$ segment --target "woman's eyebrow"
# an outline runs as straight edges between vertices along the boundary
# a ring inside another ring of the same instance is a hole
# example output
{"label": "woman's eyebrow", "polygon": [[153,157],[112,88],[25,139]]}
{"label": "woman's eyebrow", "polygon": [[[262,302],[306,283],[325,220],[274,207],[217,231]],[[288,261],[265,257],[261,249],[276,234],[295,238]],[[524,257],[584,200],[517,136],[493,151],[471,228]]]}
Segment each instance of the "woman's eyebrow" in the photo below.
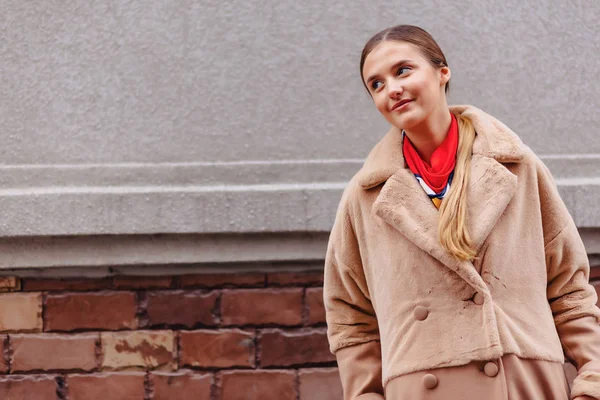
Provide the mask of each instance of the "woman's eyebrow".
{"label": "woman's eyebrow", "polygon": [[[390,67],[390,70],[394,70],[398,67],[403,64],[411,63],[413,61],[409,59],[402,59]],[[366,83],[367,85],[378,76],[378,74],[374,74],[370,76],[369,77],[366,81]]]}

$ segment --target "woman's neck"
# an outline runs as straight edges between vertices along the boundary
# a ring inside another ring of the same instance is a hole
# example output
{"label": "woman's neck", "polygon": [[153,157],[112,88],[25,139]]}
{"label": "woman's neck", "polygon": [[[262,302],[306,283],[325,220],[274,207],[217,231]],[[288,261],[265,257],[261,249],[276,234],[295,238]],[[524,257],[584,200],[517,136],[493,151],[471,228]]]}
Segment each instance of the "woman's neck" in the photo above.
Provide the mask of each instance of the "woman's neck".
{"label": "woman's neck", "polygon": [[428,118],[420,124],[412,128],[410,131],[404,130],[409,139],[423,161],[430,165],[430,159],[433,153],[442,143],[446,137],[451,124],[451,116],[447,107],[441,107],[437,110]]}

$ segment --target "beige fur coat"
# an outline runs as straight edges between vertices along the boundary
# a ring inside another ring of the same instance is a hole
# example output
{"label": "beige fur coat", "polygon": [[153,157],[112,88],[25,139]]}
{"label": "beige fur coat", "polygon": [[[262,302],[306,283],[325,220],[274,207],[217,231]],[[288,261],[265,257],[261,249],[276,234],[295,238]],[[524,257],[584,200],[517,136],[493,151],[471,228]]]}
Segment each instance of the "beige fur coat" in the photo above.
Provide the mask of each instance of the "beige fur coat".
{"label": "beige fur coat", "polygon": [[[404,163],[399,129],[392,128],[370,153],[363,167],[352,179],[343,193],[328,246],[325,267],[324,295],[330,348],[334,354],[351,347],[355,349],[338,362],[347,399],[381,392],[389,381],[403,375],[434,368],[463,366],[475,360],[493,360],[510,353],[524,359],[563,363],[565,353],[580,369],[572,388],[571,396],[586,395],[600,399],[600,337],[578,326],[578,322],[600,317],[595,289],[588,283],[589,266],[585,250],[574,223],[560,197],[549,171],[509,128],[491,116],[472,106],[456,106],[450,110],[470,119],[477,133],[473,148],[470,183],[468,189],[468,229],[479,253],[475,262],[457,261],[440,246],[437,233],[438,211]],[[379,362],[360,362],[375,350],[380,354]]]}

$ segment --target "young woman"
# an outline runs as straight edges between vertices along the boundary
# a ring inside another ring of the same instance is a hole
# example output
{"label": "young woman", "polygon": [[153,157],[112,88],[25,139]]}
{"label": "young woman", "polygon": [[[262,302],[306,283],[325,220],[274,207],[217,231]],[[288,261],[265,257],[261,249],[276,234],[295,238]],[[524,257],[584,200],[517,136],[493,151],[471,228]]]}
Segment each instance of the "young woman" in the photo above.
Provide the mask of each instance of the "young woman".
{"label": "young woman", "polygon": [[[361,57],[361,77],[376,106],[393,127],[373,149],[361,170],[351,179],[341,199],[326,255],[324,294],[330,349],[336,355],[345,399],[375,400],[380,399],[399,400],[438,399],[533,400],[600,399],[600,331],[596,292],[588,282],[589,266],[584,245],[547,169],[507,126],[474,106],[447,106],[446,94],[452,73],[439,46],[428,33],[417,27],[403,25],[384,30],[368,40]],[[571,388],[564,374],[565,355],[579,370]]]}

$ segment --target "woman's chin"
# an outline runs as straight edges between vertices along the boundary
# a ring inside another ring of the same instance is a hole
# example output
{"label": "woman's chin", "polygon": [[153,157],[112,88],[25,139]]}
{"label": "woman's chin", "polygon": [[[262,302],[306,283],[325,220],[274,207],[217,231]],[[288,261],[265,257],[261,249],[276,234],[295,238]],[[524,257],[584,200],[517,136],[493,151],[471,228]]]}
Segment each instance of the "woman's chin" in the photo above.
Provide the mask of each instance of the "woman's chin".
{"label": "woman's chin", "polygon": [[414,126],[418,125],[418,120],[409,116],[403,116],[401,117],[397,117],[390,120],[389,122],[394,126],[401,130],[411,130]]}

